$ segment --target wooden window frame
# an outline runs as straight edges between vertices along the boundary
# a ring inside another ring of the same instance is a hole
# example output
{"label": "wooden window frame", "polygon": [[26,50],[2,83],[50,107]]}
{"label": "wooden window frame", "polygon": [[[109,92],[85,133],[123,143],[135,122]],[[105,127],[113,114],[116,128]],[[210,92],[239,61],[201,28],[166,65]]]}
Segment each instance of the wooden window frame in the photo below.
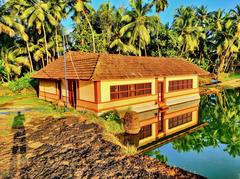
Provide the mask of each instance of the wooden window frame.
{"label": "wooden window frame", "polygon": [[187,123],[191,122],[193,117],[192,116],[192,112],[188,112],[190,113],[187,113],[171,118],[168,120],[168,128],[171,129],[182,125]]}
{"label": "wooden window frame", "polygon": [[115,100],[119,100],[124,99],[138,97],[151,95],[152,93],[152,84],[151,82],[149,83],[144,83],[132,84],[118,85],[114,85],[110,86],[110,97],[111,101]]}
{"label": "wooden window frame", "polygon": [[140,140],[143,139],[147,138],[152,136],[152,124],[151,124],[149,125],[148,125],[141,127],[140,133],[139,134],[139,138]]}
{"label": "wooden window frame", "polygon": [[194,88],[193,87],[193,79],[188,79],[186,80],[175,80],[169,81],[169,86],[168,88],[169,92],[173,92],[185,90]]}

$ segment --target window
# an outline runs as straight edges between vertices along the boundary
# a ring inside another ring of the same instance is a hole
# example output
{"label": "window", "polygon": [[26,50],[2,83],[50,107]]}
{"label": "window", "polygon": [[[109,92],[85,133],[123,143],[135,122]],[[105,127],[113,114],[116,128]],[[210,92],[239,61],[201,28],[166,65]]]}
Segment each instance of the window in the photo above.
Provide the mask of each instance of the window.
{"label": "window", "polygon": [[169,81],[169,92],[181,90],[194,88],[193,87],[193,80],[191,79],[189,80],[181,80]]}
{"label": "window", "polygon": [[152,125],[148,125],[143,127],[142,127],[140,131],[140,139],[142,139],[152,136]]}
{"label": "window", "polygon": [[192,121],[192,112],[191,112],[189,113],[188,113],[172,118],[171,117],[168,121],[169,129],[171,129],[175,127],[179,126]]}
{"label": "window", "polygon": [[151,94],[151,83],[143,83],[141,84],[137,84],[123,85],[111,86],[110,88],[111,100],[120,99],[130,97],[145,95]]}

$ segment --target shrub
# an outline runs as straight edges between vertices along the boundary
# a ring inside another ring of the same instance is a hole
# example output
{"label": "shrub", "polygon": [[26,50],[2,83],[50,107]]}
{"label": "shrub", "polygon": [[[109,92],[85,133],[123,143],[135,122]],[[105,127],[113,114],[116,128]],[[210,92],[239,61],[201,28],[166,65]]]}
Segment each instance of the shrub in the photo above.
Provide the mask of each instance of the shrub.
{"label": "shrub", "polygon": [[102,114],[100,117],[101,117],[108,121],[114,121],[120,124],[122,124],[122,120],[120,118],[119,114],[115,109],[114,111],[110,111]]}
{"label": "shrub", "polygon": [[19,92],[23,90],[24,89],[32,89],[37,87],[38,85],[38,84],[37,80],[33,79],[32,80],[30,74],[27,74],[25,75],[21,78],[18,79],[14,81],[12,81],[8,83],[8,87],[11,91],[15,92]]}
{"label": "shrub", "polygon": [[25,117],[24,115],[19,112],[18,112],[17,116],[15,116],[12,124],[12,128],[19,128],[24,127]]}

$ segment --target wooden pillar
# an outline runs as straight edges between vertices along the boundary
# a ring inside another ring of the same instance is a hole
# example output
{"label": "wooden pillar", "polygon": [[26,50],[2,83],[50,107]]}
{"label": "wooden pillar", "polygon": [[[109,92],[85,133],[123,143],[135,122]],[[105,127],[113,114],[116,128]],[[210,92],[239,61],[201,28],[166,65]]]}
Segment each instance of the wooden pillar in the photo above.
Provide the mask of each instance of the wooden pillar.
{"label": "wooden pillar", "polygon": [[80,99],[80,80],[77,80],[77,97],[79,101]]}
{"label": "wooden pillar", "polygon": [[101,103],[101,82],[99,81],[94,81],[94,88],[95,102],[97,104]]}
{"label": "wooden pillar", "polygon": [[155,95],[156,93],[159,97],[158,83],[158,78],[155,78]]}
{"label": "wooden pillar", "polygon": [[166,90],[167,87],[167,82],[166,77],[164,77],[163,86],[163,95],[162,99],[163,97],[163,102],[167,103],[166,102],[165,96],[167,89]]}
{"label": "wooden pillar", "polygon": [[165,110],[162,114],[164,116],[162,117],[163,123],[163,130],[164,136],[166,136],[167,126],[166,112]]}
{"label": "wooden pillar", "polygon": [[157,117],[157,122],[155,124],[155,134],[157,140],[158,136],[159,132],[158,133],[159,120],[160,114],[159,116],[160,111],[158,110],[157,114],[155,114],[155,117]]}

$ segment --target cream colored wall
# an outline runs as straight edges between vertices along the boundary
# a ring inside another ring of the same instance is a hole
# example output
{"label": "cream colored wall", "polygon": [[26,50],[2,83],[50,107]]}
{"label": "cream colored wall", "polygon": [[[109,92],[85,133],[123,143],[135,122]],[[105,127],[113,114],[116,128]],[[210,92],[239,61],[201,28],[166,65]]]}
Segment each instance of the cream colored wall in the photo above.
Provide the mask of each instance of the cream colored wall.
{"label": "cream colored wall", "polygon": [[115,85],[123,85],[132,84],[147,83],[151,82],[152,84],[152,95],[156,94],[155,93],[155,80],[154,78],[151,78],[147,79],[131,79],[127,80],[129,79],[123,80],[105,80],[101,81],[101,102],[109,102],[110,100],[110,86]]}
{"label": "cream colored wall", "polygon": [[51,93],[52,94],[56,94],[56,81],[54,80],[40,80],[39,83],[39,90],[43,92]]}
{"label": "cream colored wall", "polygon": [[94,82],[90,81],[81,81],[79,82],[80,92],[80,99],[86,101],[95,102],[94,86]]}
{"label": "cream colored wall", "polygon": [[63,96],[65,97],[66,95],[65,84],[65,80],[61,80],[61,83],[62,95]]}
{"label": "cream colored wall", "polygon": [[187,102],[189,101],[198,100],[200,99],[200,96],[198,92],[197,92],[193,94],[188,94],[180,96],[178,96],[171,98],[166,98],[166,103],[168,106],[173,105],[174,105]]}
{"label": "cream colored wall", "polygon": [[183,75],[185,76],[181,75],[183,76],[170,76],[166,77],[166,87],[165,85],[166,89],[166,93],[170,92],[168,91],[169,87],[169,81],[180,80],[186,80],[193,79],[193,88],[197,88],[199,87],[198,80],[198,75]]}
{"label": "cream colored wall", "polygon": [[164,78],[163,77],[159,77],[158,80],[159,81],[164,81]]}
{"label": "cream colored wall", "polygon": [[147,111],[145,110],[149,108],[155,109],[159,107],[158,106],[156,103],[157,95],[154,95],[150,96],[146,96],[140,97],[130,98],[123,100],[119,100],[108,102],[98,104],[98,110],[102,111],[97,115],[99,115],[110,110],[120,110],[118,111],[125,110],[133,110],[137,112]]}
{"label": "cream colored wall", "polygon": [[[166,86],[166,92],[164,98],[165,96],[165,101],[167,105],[173,105],[189,101],[194,100],[198,100],[200,99],[199,90],[199,86],[198,75],[186,75],[184,76],[170,76],[166,77],[166,83],[165,88]],[[188,80],[191,79],[193,80],[193,88],[191,89],[182,90],[170,92],[168,91],[169,85],[169,81],[180,80]]]}

